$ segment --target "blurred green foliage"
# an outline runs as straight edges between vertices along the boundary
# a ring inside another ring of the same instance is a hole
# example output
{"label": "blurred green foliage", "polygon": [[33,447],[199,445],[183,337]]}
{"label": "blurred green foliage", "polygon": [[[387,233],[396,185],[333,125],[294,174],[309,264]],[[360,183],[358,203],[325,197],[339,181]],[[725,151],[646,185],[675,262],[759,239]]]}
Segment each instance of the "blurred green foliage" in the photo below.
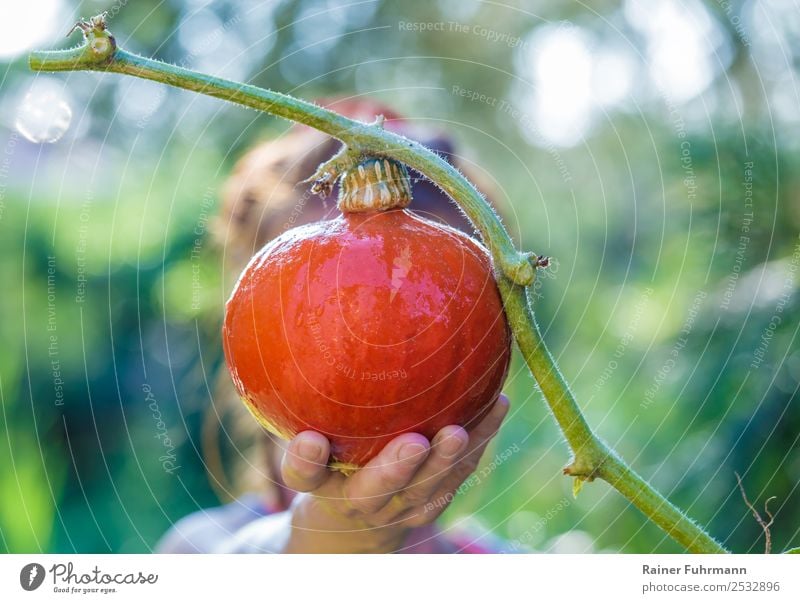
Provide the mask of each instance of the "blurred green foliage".
{"label": "blurred green foliage", "polygon": [[[368,94],[389,103],[424,127],[444,129],[459,141],[459,152],[497,185],[509,228],[521,246],[556,258],[552,271],[541,279],[535,307],[546,337],[594,427],[660,489],[736,552],[762,551],[761,533],[737,493],[734,471],[740,472],[753,501],[776,495],[773,535],[776,551],[800,544],[798,277],[800,218],[797,95],[787,113],[781,78],[797,78],[800,50],[796,21],[786,20],[783,42],[794,62],[779,70],[780,48],[758,37],[753,16],[748,40],[740,35],[720,2],[695,3],[724,44],[714,46],[712,82],[698,94],[675,105],[646,82],[648,39],[630,24],[633,3],[537,3],[537,11],[473,2],[299,2],[147,2],[124,5],[95,1],[67,7],[72,18],[116,6],[111,27],[125,48],[305,97]],[[219,189],[235,159],[252,143],[285,132],[287,124],[221,103],[117,76],[77,73],[60,78],[72,101],[72,127],[56,145],[34,145],[16,133],[9,118],[0,131],[3,163],[0,204],[0,274],[6,290],[0,299],[0,548],[12,552],[144,552],[179,517],[219,502],[208,481],[200,442],[202,420],[214,402],[214,383],[221,364],[219,330],[222,304],[233,282],[207,232]],[[518,356],[506,387],[514,407],[475,484],[458,497],[444,518],[539,550],[673,552],[680,550],[603,483],[590,484],[573,500],[569,481],[559,475],[568,451]],[[454,85],[531,110],[527,46],[492,40],[475,25],[533,42],[538,29],[565,21],[601,43],[618,43],[641,63],[626,101],[599,112],[576,145],[547,142],[506,111],[453,93]],[[8,63],[1,83],[7,116],[33,81],[21,57]],[[400,23],[453,23],[469,31],[406,31]],[[752,163],[752,223],[745,204],[748,164]],[[177,470],[164,470],[172,445]]]}

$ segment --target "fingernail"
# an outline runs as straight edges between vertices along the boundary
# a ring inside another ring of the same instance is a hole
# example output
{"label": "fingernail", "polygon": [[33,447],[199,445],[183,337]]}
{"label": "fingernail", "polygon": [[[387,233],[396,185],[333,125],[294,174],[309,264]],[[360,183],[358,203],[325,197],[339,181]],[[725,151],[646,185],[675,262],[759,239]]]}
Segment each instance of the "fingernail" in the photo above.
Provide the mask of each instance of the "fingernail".
{"label": "fingernail", "polygon": [[298,451],[300,457],[309,460],[318,460],[322,452],[321,445],[308,441],[299,442]]}
{"label": "fingernail", "polygon": [[441,440],[439,453],[443,458],[450,459],[459,454],[465,446],[466,442],[465,438],[464,438],[459,435],[451,435],[445,437]]}
{"label": "fingernail", "polygon": [[497,402],[491,412],[496,415],[504,415],[509,409],[510,405],[509,400],[506,396],[501,394],[498,398]]}
{"label": "fingernail", "polygon": [[398,452],[397,457],[399,461],[411,464],[415,464],[419,461],[422,454],[426,451],[426,447],[419,443],[408,443],[401,446]]}

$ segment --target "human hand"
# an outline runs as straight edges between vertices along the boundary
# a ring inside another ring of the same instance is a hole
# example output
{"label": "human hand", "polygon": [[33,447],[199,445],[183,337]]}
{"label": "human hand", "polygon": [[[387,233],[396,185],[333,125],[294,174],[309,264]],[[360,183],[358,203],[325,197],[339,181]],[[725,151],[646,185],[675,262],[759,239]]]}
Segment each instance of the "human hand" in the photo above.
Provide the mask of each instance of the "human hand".
{"label": "human hand", "polygon": [[327,467],[331,444],[322,434],[311,431],[301,432],[288,444],[281,467],[284,483],[290,488],[304,494],[297,499],[292,508],[291,533],[285,552],[393,552],[402,548],[411,531],[431,524],[444,510],[461,483],[475,470],[487,445],[496,434],[508,410],[508,399],[501,394],[489,414],[469,433],[459,426],[446,426],[430,442],[420,434],[408,433],[396,437],[375,458],[348,477]]}

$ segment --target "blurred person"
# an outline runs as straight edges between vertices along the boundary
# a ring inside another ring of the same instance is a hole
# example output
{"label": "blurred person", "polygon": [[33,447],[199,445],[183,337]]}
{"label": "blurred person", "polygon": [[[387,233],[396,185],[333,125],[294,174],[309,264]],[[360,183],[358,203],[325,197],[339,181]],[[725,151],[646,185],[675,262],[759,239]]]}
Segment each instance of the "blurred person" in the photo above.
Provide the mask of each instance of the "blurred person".
{"label": "blurred person", "polygon": [[[435,523],[465,479],[471,475],[508,411],[508,399],[501,395],[486,418],[468,434],[461,426],[446,426],[430,441],[418,433],[400,434],[363,468],[348,476],[328,468],[329,442],[321,433],[305,431],[286,443],[262,430],[240,402],[226,371],[222,371],[217,398],[221,405],[209,413],[204,432],[204,448],[212,482],[223,497],[231,498],[231,490],[249,492],[220,507],[198,511],[178,521],[157,544],[157,553],[285,552],[307,553],[412,552],[419,553],[494,552],[500,544],[493,542],[477,545],[475,535],[440,530]],[[215,227],[227,270],[235,277],[260,248],[289,228],[339,215],[335,204],[310,193],[304,180],[337,151],[340,142],[306,126],[294,126],[286,136],[254,146],[237,163],[223,189],[222,208]],[[385,128],[415,138],[442,155],[476,182],[476,174],[455,157],[453,142],[447,135],[426,130],[418,131],[389,108],[370,100],[336,99],[320,102],[344,115],[367,122],[383,114]],[[471,225],[451,200],[429,181],[411,172],[413,196],[411,211],[471,233]],[[240,472],[229,485],[219,439],[220,426],[230,414],[234,416],[229,456],[238,456]]]}

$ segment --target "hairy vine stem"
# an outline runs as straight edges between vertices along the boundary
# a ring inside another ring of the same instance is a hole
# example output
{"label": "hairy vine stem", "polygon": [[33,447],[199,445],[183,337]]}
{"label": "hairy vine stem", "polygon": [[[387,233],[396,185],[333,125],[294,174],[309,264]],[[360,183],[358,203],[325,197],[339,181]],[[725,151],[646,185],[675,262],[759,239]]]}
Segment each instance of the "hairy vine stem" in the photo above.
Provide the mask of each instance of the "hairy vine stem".
{"label": "hairy vine stem", "polygon": [[179,87],[235,103],[313,127],[343,142],[346,147],[333,160],[322,165],[313,177],[319,187],[326,187],[336,179],[342,163],[354,156],[381,156],[393,158],[415,169],[440,187],[457,203],[480,233],[494,260],[496,276],[508,319],[518,345],[571,449],[573,458],[563,472],[575,479],[576,493],[583,482],[600,478],[607,482],[688,551],[699,553],[724,553],[728,551],[636,473],[593,432],[544,342],[534,317],[528,293],[538,266],[546,265],[546,260],[533,254],[518,252],[495,212],[471,183],[452,166],[423,145],[383,129],[381,120],[368,124],[347,118],[323,107],[276,92],[207,75],[129,53],[117,46],[101,15],[75,25],[84,35],[84,43],[69,50],[40,51],[30,54],[30,67],[36,71],[71,71],[86,70],[126,74]]}

